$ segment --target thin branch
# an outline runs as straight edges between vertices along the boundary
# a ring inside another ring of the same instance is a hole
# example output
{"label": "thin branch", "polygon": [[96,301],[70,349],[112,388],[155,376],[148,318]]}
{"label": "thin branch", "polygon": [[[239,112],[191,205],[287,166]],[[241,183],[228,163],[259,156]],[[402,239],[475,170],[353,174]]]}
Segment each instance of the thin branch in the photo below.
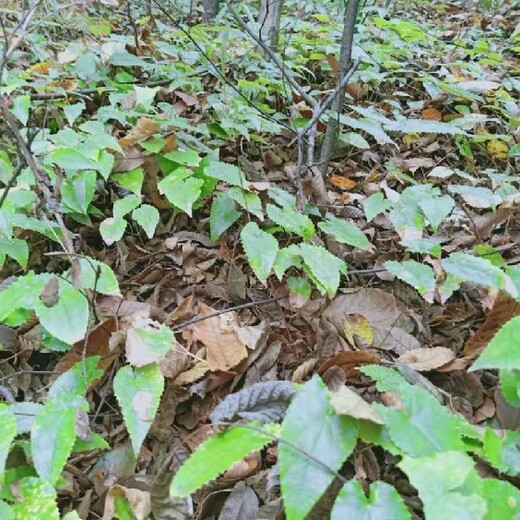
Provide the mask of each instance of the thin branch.
{"label": "thin branch", "polygon": [[284,297],[279,297],[256,301],[257,302],[249,302],[221,310],[219,310],[209,314],[191,319],[179,324],[172,327],[171,328],[172,331],[176,331],[202,321],[215,317],[219,316],[226,313],[237,311],[258,306],[264,305],[278,301],[288,298],[287,296],[282,296]]}

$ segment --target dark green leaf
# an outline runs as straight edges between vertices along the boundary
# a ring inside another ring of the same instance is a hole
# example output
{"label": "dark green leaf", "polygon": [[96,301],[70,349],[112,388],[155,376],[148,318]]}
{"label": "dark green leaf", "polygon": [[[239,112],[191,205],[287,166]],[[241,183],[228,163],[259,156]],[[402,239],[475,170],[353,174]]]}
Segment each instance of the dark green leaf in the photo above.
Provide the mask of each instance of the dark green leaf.
{"label": "dark green leaf", "polygon": [[213,201],[210,214],[210,232],[212,241],[216,242],[221,235],[241,217],[241,213],[236,209],[234,200],[226,193],[219,193]]}
{"label": "dark green leaf", "polygon": [[[330,396],[324,384],[318,376],[314,376],[293,399],[282,425],[282,438],[288,443],[280,443],[278,447],[281,485],[287,520],[299,520],[305,518],[320,497],[334,479],[334,472],[339,470],[344,461],[351,453],[356,443],[357,437],[356,421],[351,418],[337,415],[330,403]],[[307,456],[295,447],[310,455]],[[320,464],[312,459],[317,459]]]}

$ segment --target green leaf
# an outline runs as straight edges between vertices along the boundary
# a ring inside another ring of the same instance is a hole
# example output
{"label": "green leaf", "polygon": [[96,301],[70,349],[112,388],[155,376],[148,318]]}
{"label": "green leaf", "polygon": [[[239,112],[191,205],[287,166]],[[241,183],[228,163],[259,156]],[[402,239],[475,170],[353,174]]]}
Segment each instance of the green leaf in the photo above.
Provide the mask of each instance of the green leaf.
{"label": "green leaf", "polygon": [[236,186],[244,188],[248,185],[248,183],[241,170],[237,167],[231,164],[213,161],[208,164],[204,169],[205,175],[221,180],[232,186]]}
{"label": "green leaf", "polygon": [[383,193],[379,192],[375,193],[366,199],[363,204],[366,217],[369,223],[373,218],[379,214],[384,212],[391,208],[392,204],[390,200],[384,198]]}
{"label": "green leaf", "polygon": [[165,325],[154,322],[150,323],[141,327],[132,328],[128,330],[126,341],[126,351],[127,361],[133,365],[139,367],[158,361],[166,355],[176,344],[173,332]]}
{"label": "green leaf", "polygon": [[270,234],[260,229],[258,225],[254,222],[250,222],[242,229],[241,236],[242,244],[250,265],[254,273],[261,281],[265,281],[269,275],[276,259],[279,248],[277,240]]}
{"label": "green leaf", "polygon": [[59,300],[53,307],[48,307],[39,299],[35,301],[34,309],[43,327],[51,334],[65,343],[71,344],[84,339],[87,329],[89,317],[89,308],[88,301],[84,294],[73,287],[70,283],[60,280]]}
{"label": "green leaf", "polygon": [[267,204],[266,208],[268,217],[288,232],[297,234],[307,240],[313,237],[315,233],[314,225],[313,224],[309,217],[297,211],[294,207],[288,206],[281,208],[272,204]]}
{"label": "green leaf", "polygon": [[81,288],[92,290],[96,290],[96,292],[108,295],[121,295],[116,277],[111,267],[105,263],[100,262],[90,257],[83,257],[79,259]]}
{"label": "green leaf", "polygon": [[343,520],[352,518],[358,520],[379,520],[384,519],[406,520],[412,518],[403,500],[394,487],[384,482],[378,481],[374,482],[370,487],[370,494],[367,498],[360,483],[354,479],[345,484],[339,493],[334,504],[331,514],[331,520]]}
{"label": "green leaf", "polygon": [[[384,263],[384,267],[391,273],[400,279],[411,285],[423,296],[428,293],[433,293],[435,286],[435,275],[433,270],[430,266],[411,260],[402,262],[392,261],[388,261]],[[434,294],[430,294],[431,298]]]}
{"label": "green leaf", "polygon": [[492,339],[481,355],[469,370],[473,372],[477,370],[499,368],[497,369],[520,370],[520,316],[517,316],[505,323]]}
{"label": "green leaf", "polygon": [[281,280],[286,271],[291,267],[302,268],[301,254],[299,246],[294,243],[286,248],[279,249],[273,266],[276,275],[279,280]]}
{"label": "green leaf", "polygon": [[116,182],[136,195],[141,195],[141,191],[144,179],[144,174],[143,169],[139,167],[130,171],[123,173],[112,174],[111,178]]}
{"label": "green leaf", "polygon": [[465,131],[450,124],[436,121],[419,119],[404,119],[397,121],[383,124],[385,130],[389,131],[402,132],[406,134],[421,133],[432,133],[456,135],[466,135]]}
{"label": "green leaf", "polygon": [[142,227],[146,234],[149,239],[153,238],[156,228],[159,223],[160,219],[160,215],[158,211],[155,207],[148,204],[142,204],[139,208],[135,209],[132,213],[132,218]]}
{"label": "green leaf", "polygon": [[18,435],[30,432],[36,416],[42,407],[42,405],[40,404],[28,401],[11,403],[9,407],[17,422],[17,429],[16,434]]}
{"label": "green leaf", "polygon": [[483,441],[482,455],[496,468],[501,472],[513,476],[517,476],[520,471],[520,451],[519,447],[520,439],[520,432],[507,430],[502,430],[502,432],[495,432],[492,428],[487,428],[484,434]]}
{"label": "green leaf", "polygon": [[92,171],[84,171],[80,172],[72,178],[66,179],[61,190],[62,202],[71,209],[79,213],[87,214],[88,208],[92,201],[94,196],[96,181],[96,173]]}
{"label": "green leaf", "polygon": [[138,453],[156,414],[164,387],[164,379],[157,365],[153,363],[136,369],[127,365],[122,367],[115,376],[113,384],[114,391],[122,412],[132,443],[134,454]]}
{"label": "green leaf", "polygon": [[474,187],[462,185],[450,185],[449,190],[450,192],[461,195],[467,204],[473,207],[480,208],[492,208],[498,205],[502,201],[501,197],[493,193],[490,189],[482,187]]}
{"label": "green leaf", "polygon": [[196,166],[200,163],[201,159],[197,151],[191,150],[187,150],[185,151],[175,151],[167,153],[163,156],[168,159],[180,165],[191,166]]}
{"label": "green leaf", "polygon": [[14,511],[10,505],[9,505],[5,502],[1,500],[0,501],[0,518],[2,518],[2,520],[14,520]]}
{"label": "green leaf", "polygon": [[213,201],[210,214],[210,228],[211,240],[214,242],[241,217],[241,213],[236,210],[234,201],[227,193],[223,192],[218,194]]}
{"label": "green leaf", "polygon": [[28,246],[26,241],[21,239],[13,238],[10,241],[4,238],[0,238],[0,252],[12,258],[18,262],[19,265],[25,269],[27,265],[29,254]]}
{"label": "green leaf", "polygon": [[67,104],[63,105],[63,110],[66,118],[69,125],[73,126],[72,125],[81,114],[86,107],[85,103],[82,100],[74,104]]}
{"label": "green leaf", "polygon": [[491,520],[518,519],[520,516],[520,491],[510,483],[502,480],[487,478],[483,480],[483,498],[487,501],[488,510],[484,520]]}
{"label": "green leaf", "polygon": [[520,370],[501,369],[499,373],[500,388],[504,397],[511,406],[520,408]]}
{"label": "green leaf", "polygon": [[85,395],[88,389],[94,381],[100,377],[103,373],[97,366],[99,361],[99,356],[92,356],[78,362],[71,368],[56,379],[49,391],[47,397],[47,402],[53,401],[64,405],[77,407],[77,398]]}
{"label": "green leaf", "polygon": [[59,520],[59,513],[57,505],[57,498],[56,493],[51,484],[42,479],[35,477],[25,477],[17,484],[17,497],[19,501],[12,506],[15,514],[14,519],[19,520],[37,519],[40,520]]}
{"label": "green leaf", "polygon": [[109,60],[112,65],[126,67],[147,67],[147,62],[135,55],[124,51],[119,51],[121,52],[116,52],[110,56]]}
{"label": "green leaf", "polygon": [[246,191],[246,190],[236,187],[230,187],[227,192],[228,195],[245,210],[254,215],[262,222],[264,218],[264,214],[261,201],[259,196],[255,193]]}
{"label": "green leaf", "polygon": [[[271,434],[277,431],[276,425],[267,424],[260,427],[256,422],[249,425],[261,431],[254,431],[238,426],[212,436],[202,443],[177,471],[170,485],[170,492],[171,496],[187,497],[205,484],[215,479],[235,463],[241,460],[250,453],[261,449],[273,441]],[[263,429],[267,434],[262,433]]]}
{"label": "green leaf", "polygon": [[307,299],[310,298],[312,289],[307,279],[300,277],[288,277],[287,282],[288,286],[291,291],[302,296]]}
{"label": "green leaf", "polygon": [[451,275],[463,281],[468,281],[482,285],[503,289],[505,285],[505,276],[503,271],[485,259],[473,256],[463,253],[453,253],[442,261],[442,266],[446,273]]}
{"label": "green leaf", "polygon": [[89,440],[84,440],[77,438],[73,447],[72,452],[90,451],[91,450],[99,449],[103,450],[110,449],[110,446],[107,441],[102,438],[99,434],[94,433]]}
{"label": "green leaf", "polygon": [[348,132],[338,135],[338,139],[342,144],[347,145],[353,146],[360,149],[365,149],[365,150],[370,148],[369,144],[364,137],[357,133],[353,132]]}
{"label": "green leaf", "polygon": [[51,276],[46,274],[40,275],[35,275],[32,271],[26,275],[20,277],[0,292],[0,321],[4,321],[12,312],[18,309],[27,309],[32,310],[45,284]]}
{"label": "green leaf", "polygon": [[120,219],[138,207],[141,203],[141,197],[133,194],[117,200],[113,206],[113,217],[116,219]]}
{"label": "green leaf", "polygon": [[35,418],[31,433],[31,447],[33,462],[39,476],[49,482],[54,486],[59,478],[66,462],[71,453],[76,439],[75,424],[77,414],[80,410],[87,411],[88,405],[84,398],[77,398],[77,407],[65,406],[58,401],[52,400],[46,403]]}
{"label": "green leaf", "polygon": [[509,150],[508,155],[508,156],[512,158],[520,156],[520,143],[515,145]]}
{"label": "green leaf", "polygon": [[5,463],[12,443],[17,433],[17,421],[10,408],[5,403],[0,403],[0,433],[1,431],[0,440],[0,476],[2,475],[5,469]]}
{"label": "green leaf", "polygon": [[333,236],[338,242],[347,244],[358,248],[365,249],[370,247],[370,243],[364,233],[354,224],[346,220],[337,218],[330,214],[329,214],[326,221],[322,221],[318,225],[319,228],[326,233]]}
{"label": "green leaf", "polygon": [[170,174],[161,181],[159,182],[158,187],[160,192],[165,195],[169,202],[174,206],[182,210],[190,216],[192,216],[192,209],[193,205],[199,198],[201,194],[201,188],[205,182],[201,179],[192,177],[191,178],[183,179],[179,178],[172,174]]}
{"label": "green leaf", "polygon": [[419,496],[423,502],[425,515],[428,520],[444,520],[448,519],[471,520],[484,517],[488,507],[481,495],[483,490],[482,481],[479,477],[474,467],[474,461],[465,453],[449,451],[428,457],[413,458],[405,456],[398,465],[408,476],[412,485],[418,490]]}
{"label": "green leaf", "polygon": [[110,246],[116,242],[121,239],[126,229],[127,223],[123,218],[107,218],[101,222],[100,227],[100,232],[103,239],[106,244]]}
{"label": "green leaf", "polygon": [[304,265],[305,270],[316,284],[322,294],[326,293],[331,297],[335,295],[339,286],[340,278],[340,273],[346,271],[346,264],[341,260],[322,247],[308,244],[300,244],[300,250]]}
{"label": "green leaf", "polygon": [[51,162],[67,171],[72,170],[85,170],[97,169],[97,162],[89,158],[74,148],[69,148],[63,147],[55,150],[50,153],[50,158]]}
{"label": "green leaf", "polygon": [[414,238],[412,239],[406,239],[401,241],[401,245],[409,251],[414,253],[431,254],[435,256],[440,256],[442,252],[441,245],[436,240],[428,238]]}
{"label": "green leaf", "polygon": [[[280,471],[280,479],[287,520],[299,520],[305,518],[312,508],[334,479],[333,471],[339,471],[344,461],[354,449],[357,439],[357,427],[354,419],[336,414],[330,402],[330,395],[324,384],[318,376],[314,376],[293,399],[287,411],[282,426],[282,438],[288,443],[280,443],[278,447]],[[324,467],[291,446],[293,445],[321,462]]]}
{"label": "green leaf", "polygon": [[12,101],[12,107],[8,110],[21,122],[23,126],[26,126],[28,121],[31,101],[31,97],[29,95],[15,96]]}
{"label": "green leaf", "polygon": [[419,201],[419,206],[435,232],[437,231],[444,218],[446,218],[455,206],[455,201],[448,195],[438,197],[426,198]]}
{"label": "green leaf", "polygon": [[384,418],[386,427],[394,444],[404,452],[415,457],[419,457],[451,450],[463,450],[463,444],[460,437],[457,418],[448,412],[431,393],[420,387],[408,384],[396,371],[385,367],[371,366],[362,367],[361,371],[376,380],[377,387],[380,391],[397,393],[402,401],[402,407],[394,408],[386,407],[377,403],[373,405],[374,409]]}

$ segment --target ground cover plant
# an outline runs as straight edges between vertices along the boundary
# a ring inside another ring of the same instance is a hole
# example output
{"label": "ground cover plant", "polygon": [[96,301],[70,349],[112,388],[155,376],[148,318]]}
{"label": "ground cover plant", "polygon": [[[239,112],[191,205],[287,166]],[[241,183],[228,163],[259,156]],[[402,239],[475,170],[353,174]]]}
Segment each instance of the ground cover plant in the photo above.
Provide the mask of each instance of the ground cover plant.
{"label": "ground cover plant", "polygon": [[0,265],[0,519],[155,519],[454,518],[519,519],[520,291],[518,204],[520,6],[514,2],[358,1],[167,2],[31,0],[0,5]]}

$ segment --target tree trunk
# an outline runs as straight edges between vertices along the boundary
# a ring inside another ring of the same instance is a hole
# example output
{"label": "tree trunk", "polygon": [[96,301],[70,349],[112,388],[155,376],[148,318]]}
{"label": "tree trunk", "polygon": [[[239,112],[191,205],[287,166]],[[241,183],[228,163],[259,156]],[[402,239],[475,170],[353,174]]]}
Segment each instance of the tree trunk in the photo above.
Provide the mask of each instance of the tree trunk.
{"label": "tree trunk", "polygon": [[[340,59],[338,71],[338,85],[347,73],[352,64],[352,46],[355,29],[355,23],[361,0],[349,0],[344,15],[344,25],[340,53]],[[323,176],[327,175],[329,164],[333,154],[336,145],[339,132],[339,126],[338,116],[342,109],[344,103],[345,93],[344,87],[331,105],[332,113],[328,123],[320,155],[320,170]]]}
{"label": "tree trunk", "polygon": [[283,5],[283,0],[261,0],[259,19],[260,29],[260,38],[271,50],[276,51],[278,45],[281,17],[281,13]]}
{"label": "tree trunk", "polygon": [[220,0],[203,0],[203,9],[204,7],[203,22],[207,22],[215,18],[219,10],[220,4]]}

